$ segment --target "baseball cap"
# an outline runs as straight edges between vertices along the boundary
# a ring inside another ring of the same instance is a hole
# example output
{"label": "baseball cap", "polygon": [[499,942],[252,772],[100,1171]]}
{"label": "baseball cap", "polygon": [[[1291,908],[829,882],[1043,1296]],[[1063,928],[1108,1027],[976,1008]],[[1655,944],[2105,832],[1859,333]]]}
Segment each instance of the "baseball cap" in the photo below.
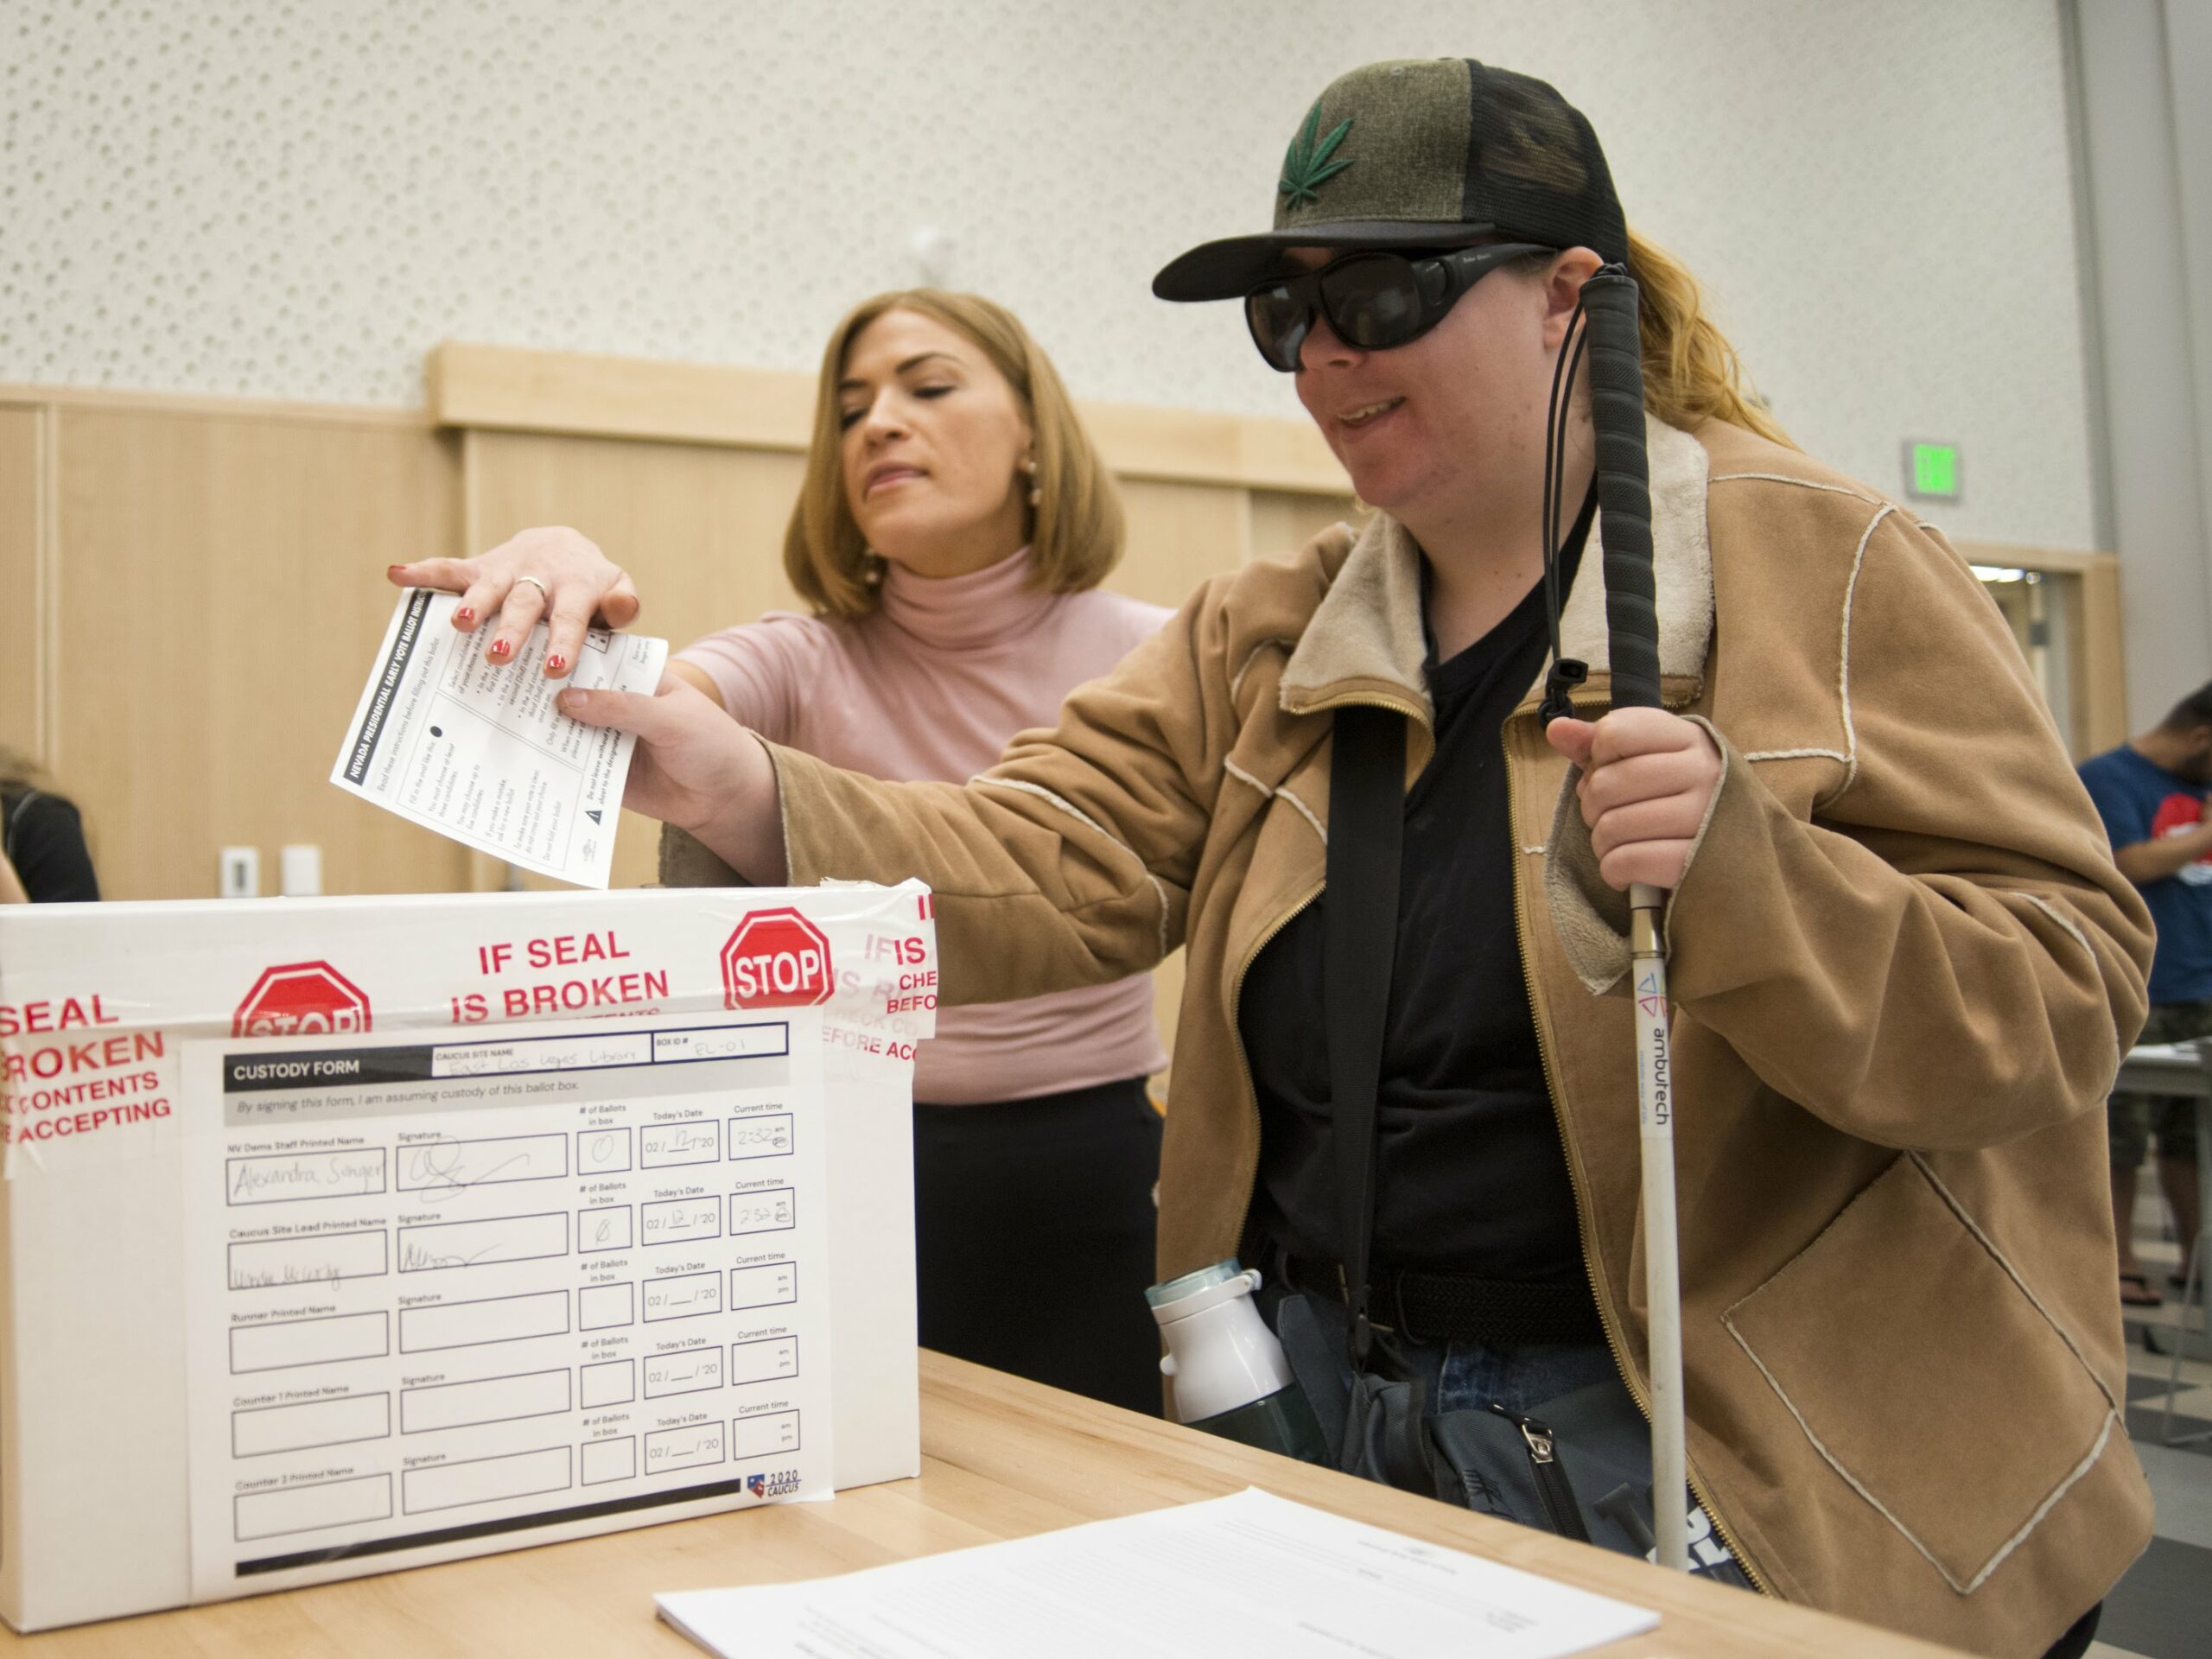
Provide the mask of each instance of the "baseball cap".
{"label": "baseball cap", "polygon": [[1467,245],[1496,238],[1556,247],[1588,246],[1610,263],[1627,261],[1627,231],[1605,161],[1590,122],[1547,82],[1469,60],[1387,60],[1353,70],[1328,86],[1305,116],[1284,157],[1271,231],[1205,243],[1173,260],[1154,279],[1154,296],[1174,302],[1236,298],[1284,270],[1283,250],[1299,245],[1353,249],[1437,249]]}

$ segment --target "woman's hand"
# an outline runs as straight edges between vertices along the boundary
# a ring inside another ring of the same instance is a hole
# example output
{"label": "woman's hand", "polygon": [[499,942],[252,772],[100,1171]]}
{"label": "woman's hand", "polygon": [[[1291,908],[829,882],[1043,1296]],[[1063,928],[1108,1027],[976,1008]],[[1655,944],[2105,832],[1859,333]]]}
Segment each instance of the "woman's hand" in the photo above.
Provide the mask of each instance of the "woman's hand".
{"label": "woman's hand", "polygon": [[508,663],[541,616],[549,623],[549,642],[543,671],[548,678],[565,677],[578,661],[586,630],[596,618],[611,629],[627,627],[639,613],[640,602],[629,576],[579,531],[562,526],[527,530],[476,558],[435,558],[389,567],[388,580],[403,588],[428,588],[463,596],[453,619],[455,628],[470,634],[496,612],[499,624],[486,643],[486,658],[494,663]]}
{"label": "woman's hand", "polygon": [[1594,723],[1565,717],[1550,721],[1546,735],[1554,748],[1583,770],[1576,790],[1604,880],[1623,892],[1637,882],[1671,890],[1679,885],[1723,771],[1719,750],[1702,727],[1660,709],[1639,708],[1612,711]]}
{"label": "woman's hand", "polygon": [[760,885],[783,885],[788,878],[779,800],[773,767],[760,740],[698,690],[672,674],[664,676],[654,695],[568,688],[556,699],[560,711],[586,725],[632,733],[639,738],[627,778],[624,805],[689,832],[749,881]]}

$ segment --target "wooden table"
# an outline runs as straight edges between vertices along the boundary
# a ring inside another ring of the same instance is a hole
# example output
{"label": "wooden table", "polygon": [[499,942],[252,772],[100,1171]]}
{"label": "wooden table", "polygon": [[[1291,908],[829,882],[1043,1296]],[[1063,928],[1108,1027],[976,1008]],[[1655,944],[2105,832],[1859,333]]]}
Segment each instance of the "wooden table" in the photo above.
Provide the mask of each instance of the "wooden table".
{"label": "wooden table", "polygon": [[1661,1611],[1657,1630],[1593,1651],[1624,1659],[1723,1659],[1787,1654],[1802,1659],[1923,1659],[1952,1651],[1680,1575],[926,1352],[921,1361],[923,1471],[919,1478],[845,1491],[830,1503],[776,1506],[27,1637],[0,1630],[0,1654],[61,1659],[276,1658],[435,1659],[439,1656],[684,1659],[701,1651],[655,1618],[656,1592],[810,1578],[1223,1495],[1252,1485],[1435,1542],[1451,1545]]}
{"label": "wooden table", "polygon": [[[2114,1089],[2194,1100],[2197,1130],[2196,1160],[2200,1195],[2212,1196],[2212,1046],[2191,1042],[2135,1046],[2123,1059]],[[2146,1327],[2145,1342],[2153,1352],[2168,1351],[2174,1361],[2164,1434],[2166,1445],[2181,1445],[2208,1438],[2204,1432],[2176,1435],[2172,1427],[2171,1393],[2179,1389],[2179,1357],[2212,1362],[2212,1281],[2207,1279],[2212,1265],[2212,1211],[2200,1199],[2199,1234],[2190,1255],[2202,1264],[2194,1284],[2185,1287],[2177,1326],[2171,1332],[2153,1336],[2158,1326]],[[2192,1304],[2200,1311],[2197,1328],[2190,1330],[2188,1315]]]}

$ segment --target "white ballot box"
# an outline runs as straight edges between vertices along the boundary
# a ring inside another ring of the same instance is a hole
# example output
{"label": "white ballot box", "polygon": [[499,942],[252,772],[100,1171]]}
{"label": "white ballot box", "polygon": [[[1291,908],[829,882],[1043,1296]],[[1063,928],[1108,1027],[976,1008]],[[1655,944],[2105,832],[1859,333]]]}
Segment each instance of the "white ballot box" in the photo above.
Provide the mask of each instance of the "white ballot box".
{"label": "white ballot box", "polygon": [[9,1136],[0,1201],[0,1615],[26,1631],[552,1541],[912,1475],[918,1469],[910,1100],[913,1045],[933,1028],[937,961],[928,892],[912,885],[0,907],[0,1042]]}

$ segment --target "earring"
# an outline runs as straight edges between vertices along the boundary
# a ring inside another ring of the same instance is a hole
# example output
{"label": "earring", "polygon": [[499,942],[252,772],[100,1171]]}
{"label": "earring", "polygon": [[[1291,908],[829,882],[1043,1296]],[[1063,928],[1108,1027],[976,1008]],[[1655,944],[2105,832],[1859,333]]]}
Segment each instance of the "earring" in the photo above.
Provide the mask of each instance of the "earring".
{"label": "earring", "polygon": [[864,550],[861,580],[864,585],[872,588],[881,585],[888,561],[871,547]]}
{"label": "earring", "polygon": [[1036,483],[1037,463],[1033,455],[1026,459],[1023,468],[1032,482],[1027,493],[1027,503],[1033,509],[1041,505],[1042,494],[1041,487]]}

